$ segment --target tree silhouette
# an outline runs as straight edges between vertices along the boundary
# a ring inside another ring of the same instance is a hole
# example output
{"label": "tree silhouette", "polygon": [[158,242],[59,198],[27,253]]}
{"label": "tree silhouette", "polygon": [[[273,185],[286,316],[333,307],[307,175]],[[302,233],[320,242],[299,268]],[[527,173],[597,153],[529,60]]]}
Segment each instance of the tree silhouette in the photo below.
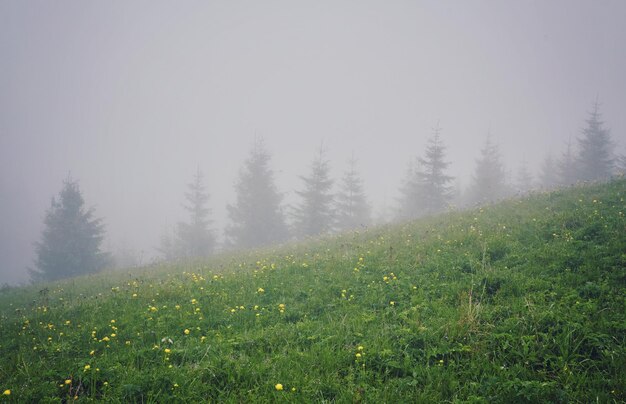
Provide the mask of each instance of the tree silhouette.
{"label": "tree silhouette", "polygon": [[94,217],[94,209],[84,210],[84,200],[77,182],[68,177],[63,183],[63,187],[59,194],[58,199],[52,198],[50,209],[46,213],[41,240],[35,243],[36,256],[35,261],[36,268],[28,270],[33,281],[50,281],[98,272],[110,263],[110,255],[99,250],[104,236],[104,227],[101,219]]}
{"label": "tree silhouette", "polygon": [[582,137],[578,138],[579,153],[576,162],[577,179],[580,181],[591,181],[606,180],[610,178],[613,173],[614,163],[611,150],[612,144],[609,130],[604,128],[599,109],[599,104],[597,99],[586,121],[587,125],[582,131]]}
{"label": "tree silhouette", "polygon": [[428,215],[440,212],[447,208],[452,198],[451,187],[449,183],[453,181],[454,177],[447,175],[446,171],[450,163],[445,160],[445,147],[440,136],[441,130],[438,124],[433,130],[433,134],[428,141],[424,158],[418,158],[419,165],[417,171],[417,183],[418,187],[417,198],[418,209],[422,215]]}
{"label": "tree silhouette", "polygon": [[177,229],[177,248],[181,257],[206,257],[213,253],[216,244],[215,237],[212,231],[209,227],[211,222],[209,218],[211,211],[207,206],[209,196],[202,181],[203,176],[199,168],[198,168],[192,182],[188,186],[188,190],[185,194],[185,198],[187,203],[184,207],[189,214],[189,222],[179,222]]}
{"label": "tree silhouette", "polygon": [[303,190],[295,192],[301,197],[301,204],[296,208],[294,225],[296,232],[299,236],[314,236],[329,232],[333,229],[335,217],[332,210],[333,196],[331,192],[333,181],[330,177],[329,172],[329,162],[326,160],[323,147],[320,147],[318,157],[312,162],[310,176],[301,176],[304,186]]}
{"label": "tree silhouette", "polygon": [[262,139],[255,139],[254,145],[248,158],[244,163],[239,173],[239,179],[235,185],[236,197],[236,203],[227,206],[229,216],[232,224],[226,228],[226,235],[233,246],[243,248],[262,246],[284,241],[288,238],[288,230],[281,205],[282,197],[275,186],[273,172],[270,166],[271,157],[265,147]]}
{"label": "tree silhouette", "polygon": [[371,215],[371,209],[367,201],[363,187],[362,181],[356,170],[356,161],[353,156],[349,161],[349,167],[342,178],[340,191],[336,194],[337,222],[337,226],[339,230],[345,230],[354,229],[369,224]]}
{"label": "tree silhouette", "polygon": [[476,167],[472,185],[469,191],[469,202],[475,204],[481,204],[498,200],[504,197],[508,194],[508,188],[505,181],[506,175],[501,161],[499,147],[493,142],[489,133],[481,151],[481,156],[476,162]]}

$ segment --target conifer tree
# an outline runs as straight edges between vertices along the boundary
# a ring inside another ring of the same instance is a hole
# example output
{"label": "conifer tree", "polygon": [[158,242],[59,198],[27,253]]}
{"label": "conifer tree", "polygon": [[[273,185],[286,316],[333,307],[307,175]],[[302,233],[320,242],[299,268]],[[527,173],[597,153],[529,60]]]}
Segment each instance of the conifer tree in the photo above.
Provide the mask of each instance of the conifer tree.
{"label": "conifer tree", "polygon": [[572,147],[571,140],[569,140],[566,146],[566,148],[562,154],[557,166],[558,180],[560,185],[569,186],[575,184],[577,181],[577,173],[574,153]]}
{"label": "conifer tree", "polygon": [[589,117],[586,121],[587,125],[582,131],[582,137],[578,138],[579,152],[576,162],[577,179],[580,181],[600,181],[609,179],[613,173],[614,165],[614,161],[611,150],[612,144],[609,130],[604,128],[599,109],[599,104],[596,100],[590,113]]}
{"label": "conifer tree", "polygon": [[210,217],[211,210],[207,206],[209,196],[202,181],[203,176],[199,168],[198,168],[192,182],[188,186],[188,190],[185,194],[185,198],[187,203],[184,207],[189,214],[189,222],[179,222],[177,229],[177,245],[180,257],[206,257],[212,254],[215,248],[216,241],[213,232],[209,227],[211,222]]}
{"label": "conifer tree", "polygon": [[553,154],[548,154],[545,158],[542,164],[541,169],[540,177],[541,187],[545,189],[551,189],[559,185],[559,178],[557,169],[557,165],[552,155]]}
{"label": "conifer tree", "polygon": [[626,175],[626,154],[621,154],[617,159],[616,163],[616,167],[615,170],[617,175]]}
{"label": "conifer tree", "polygon": [[533,177],[528,168],[527,162],[524,159],[519,166],[516,178],[516,184],[517,192],[524,194],[528,192],[533,189],[533,181],[534,183]]}
{"label": "conifer tree", "polygon": [[294,225],[296,232],[299,236],[314,236],[333,231],[335,218],[332,210],[333,198],[332,191],[333,181],[330,177],[329,161],[325,159],[324,148],[320,147],[319,154],[317,158],[312,162],[310,175],[306,177],[302,176],[300,177],[304,183],[304,188],[300,191],[295,191],[301,197],[301,204],[295,209]]}
{"label": "conifer tree", "polygon": [[349,162],[349,167],[342,179],[340,191],[336,194],[337,220],[337,228],[340,230],[356,229],[360,226],[368,225],[371,219],[371,209],[364,192],[362,181],[355,168],[356,162],[352,157]]}
{"label": "conifer tree", "polygon": [[476,162],[476,167],[472,185],[469,191],[469,202],[473,204],[481,204],[498,200],[504,197],[508,194],[508,188],[506,184],[506,174],[501,161],[499,148],[496,144],[492,142],[490,133],[488,135],[481,151],[481,156]]}
{"label": "conifer tree", "polygon": [[400,194],[398,202],[398,210],[396,214],[396,220],[405,220],[417,218],[420,214],[420,207],[418,203],[420,190],[418,179],[418,169],[417,169],[419,162],[417,159],[411,159],[408,163],[402,183],[399,190]]}
{"label": "conifer tree", "polygon": [[288,230],[281,205],[282,196],[278,191],[274,182],[273,172],[270,166],[271,157],[265,147],[262,139],[256,139],[250,154],[239,173],[239,179],[235,186],[236,196],[235,204],[227,206],[231,224],[226,230],[226,235],[233,246],[240,248],[247,248],[267,245],[284,241],[288,238]]}
{"label": "conifer tree", "polygon": [[450,163],[445,160],[445,148],[440,137],[441,130],[438,126],[433,129],[433,134],[429,141],[423,158],[418,158],[419,165],[417,171],[417,207],[421,215],[431,215],[445,210],[448,206],[452,197],[452,189],[449,183],[453,181],[453,177],[446,174],[446,171]]}
{"label": "conifer tree", "polygon": [[110,263],[110,255],[101,251],[101,246],[104,236],[104,226],[101,218],[94,218],[94,209],[84,209],[84,200],[78,184],[75,180],[68,178],[64,182],[57,199],[52,198],[50,209],[46,213],[41,240],[35,244],[36,255],[35,262],[36,268],[29,271],[33,281],[50,281],[98,272]]}

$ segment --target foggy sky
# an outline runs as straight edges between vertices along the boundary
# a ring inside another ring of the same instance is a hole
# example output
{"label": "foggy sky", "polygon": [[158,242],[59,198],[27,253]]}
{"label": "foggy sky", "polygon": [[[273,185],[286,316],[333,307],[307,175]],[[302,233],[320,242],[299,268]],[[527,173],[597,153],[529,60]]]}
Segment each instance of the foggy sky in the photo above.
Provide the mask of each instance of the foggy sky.
{"label": "foggy sky", "polygon": [[185,217],[182,207],[184,192],[198,166],[204,172],[218,235],[227,222],[225,205],[234,201],[233,183],[256,135],[263,137],[272,155],[277,184],[289,204],[297,202],[293,190],[302,187],[298,175],[305,175],[321,142],[328,150],[334,177],[339,179],[353,153],[375,212],[392,208],[409,159],[421,154],[433,127],[439,122],[454,176],[466,187],[488,130],[501,146],[504,163],[514,173],[523,159],[532,166],[540,163],[548,152],[560,154],[569,138],[576,139],[594,100],[599,97],[603,117],[622,153],[626,152],[626,45],[626,2],[622,1],[214,1],[4,1],[0,1],[0,284],[26,281],[25,267],[32,264],[32,243],[40,238],[44,214],[69,172],[79,182],[86,202],[105,222],[108,234],[103,248],[115,252],[123,248],[141,251],[148,262],[161,235]]}

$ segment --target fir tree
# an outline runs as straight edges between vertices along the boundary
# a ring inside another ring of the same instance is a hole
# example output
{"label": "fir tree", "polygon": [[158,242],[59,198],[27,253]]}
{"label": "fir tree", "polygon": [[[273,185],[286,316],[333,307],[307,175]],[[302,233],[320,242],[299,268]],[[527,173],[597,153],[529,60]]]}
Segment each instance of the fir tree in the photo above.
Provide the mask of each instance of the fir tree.
{"label": "fir tree", "polygon": [[527,162],[524,159],[519,166],[516,178],[516,184],[517,192],[524,194],[528,192],[533,189],[533,181],[534,183],[533,177],[528,168]]}
{"label": "fir tree", "polygon": [[344,230],[355,229],[361,226],[367,225],[370,221],[371,209],[367,201],[363,188],[362,181],[355,168],[356,162],[352,157],[349,162],[349,168],[345,173],[342,179],[341,188],[336,196],[337,218],[337,226],[339,230]]}
{"label": "fir tree", "polygon": [[481,204],[498,200],[504,197],[508,194],[508,189],[506,183],[506,174],[501,161],[499,147],[492,141],[489,133],[481,152],[481,156],[476,162],[476,167],[472,185],[469,191],[469,202],[473,204]]}
{"label": "fir tree", "polygon": [[98,272],[111,262],[109,254],[101,251],[101,244],[104,237],[104,227],[101,219],[94,217],[94,208],[85,210],[83,198],[78,183],[69,177],[64,183],[57,199],[52,198],[50,209],[46,213],[41,240],[35,244],[36,255],[35,262],[36,268],[29,271],[33,281],[50,281]]}
{"label": "fir tree", "polygon": [[617,157],[616,162],[616,166],[615,170],[617,175],[626,175],[626,154],[622,154]]}
{"label": "fir tree", "polygon": [[420,213],[420,208],[417,202],[419,199],[419,191],[418,172],[417,167],[419,163],[417,159],[412,159],[408,163],[402,183],[399,190],[400,196],[398,202],[399,206],[396,215],[396,219],[401,221],[419,217]]}
{"label": "fir tree", "polygon": [[227,207],[230,219],[232,223],[226,230],[226,234],[233,247],[246,248],[261,246],[284,241],[288,238],[288,231],[281,205],[282,197],[275,186],[273,172],[270,166],[271,155],[266,150],[262,139],[256,139],[252,150],[239,173],[239,179],[235,186],[236,196],[236,203]]}
{"label": "fir tree", "polygon": [[205,257],[210,255],[214,251],[216,242],[215,237],[209,226],[211,222],[209,218],[211,211],[207,206],[209,195],[205,190],[202,180],[203,176],[199,168],[198,168],[193,180],[188,186],[188,190],[185,194],[185,198],[188,203],[184,206],[189,214],[189,222],[179,222],[177,229],[177,245],[180,257]]}
{"label": "fir tree", "polygon": [[614,164],[614,160],[611,153],[612,143],[609,130],[604,128],[601,119],[598,102],[596,101],[593,106],[593,110],[589,113],[589,117],[586,121],[587,125],[582,131],[582,137],[578,138],[579,154],[576,163],[577,179],[580,181],[600,181],[609,179],[613,172]]}
{"label": "fir tree", "polygon": [[545,189],[550,189],[554,188],[559,185],[559,178],[557,169],[557,165],[552,155],[553,154],[548,154],[545,158],[542,164],[541,169],[540,177],[541,187]]}
{"label": "fir tree", "polygon": [[319,156],[312,162],[310,175],[307,177],[302,176],[300,177],[304,183],[304,189],[296,192],[301,198],[301,204],[296,208],[294,225],[296,232],[299,236],[314,236],[326,233],[333,230],[334,222],[334,215],[332,210],[333,198],[331,191],[333,185],[333,181],[330,177],[329,170],[329,163],[325,157],[323,148],[320,147]]}
{"label": "fir tree", "polygon": [[572,148],[571,140],[569,140],[566,146],[566,148],[562,154],[557,166],[558,180],[560,185],[569,186],[575,184],[577,181],[577,174],[574,154]]}
{"label": "fir tree", "polygon": [[416,173],[417,175],[416,181],[418,186],[416,198],[417,208],[421,215],[428,215],[440,212],[447,208],[452,198],[452,189],[449,184],[454,178],[446,174],[446,170],[450,163],[445,160],[445,147],[442,142],[440,136],[440,129],[438,126],[433,129],[433,136],[429,139],[424,158],[418,158],[419,165]]}

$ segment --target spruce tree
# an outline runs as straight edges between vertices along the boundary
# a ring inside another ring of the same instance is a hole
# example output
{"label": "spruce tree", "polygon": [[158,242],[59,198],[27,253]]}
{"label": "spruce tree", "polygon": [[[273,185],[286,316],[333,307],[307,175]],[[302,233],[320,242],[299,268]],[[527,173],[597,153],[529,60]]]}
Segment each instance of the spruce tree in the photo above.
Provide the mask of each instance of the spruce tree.
{"label": "spruce tree", "polygon": [[452,189],[449,183],[453,181],[454,177],[447,175],[446,171],[450,163],[445,160],[445,147],[442,142],[440,135],[441,130],[438,126],[433,129],[433,135],[428,141],[424,158],[418,158],[419,165],[417,171],[417,208],[421,215],[431,215],[445,210],[448,206],[452,197]]}
{"label": "spruce tree", "polygon": [[516,178],[516,188],[517,192],[523,194],[528,192],[532,190],[534,186],[533,183],[534,182],[533,177],[528,168],[527,162],[524,159],[519,166]]}
{"label": "spruce tree", "polygon": [[488,135],[481,151],[481,156],[476,162],[476,168],[473,178],[473,182],[469,190],[469,202],[473,204],[483,204],[489,202],[496,201],[504,197],[508,194],[508,188],[506,184],[506,174],[501,161],[499,148],[496,144],[492,142],[490,133]]}
{"label": "spruce tree", "polygon": [[362,181],[355,168],[356,162],[352,157],[349,162],[349,167],[342,179],[341,184],[341,188],[336,196],[337,228],[340,230],[349,230],[368,225],[371,219],[371,209],[366,197],[363,187]]}
{"label": "spruce tree", "polygon": [[419,162],[415,159],[411,159],[407,166],[404,177],[399,190],[400,196],[398,202],[398,208],[395,219],[400,221],[417,218],[420,214],[420,207],[417,202],[419,198],[420,189],[418,179],[417,169]]}
{"label": "spruce tree", "polygon": [[571,140],[569,140],[564,151],[563,152],[557,166],[558,180],[560,185],[567,186],[574,185],[577,181],[577,174],[575,158],[571,142]]}
{"label": "spruce tree", "polygon": [[239,173],[239,179],[235,185],[236,197],[236,203],[227,206],[228,213],[232,224],[226,228],[226,235],[231,245],[240,248],[248,248],[267,245],[284,241],[288,238],[288,230],[281,205],[282,195],[278,192],[274,180],[273,172],[270,166],[271,157],[265,147],[262,139],[256,139],[250,154]]}
{"label": "spruce tree", "polygon": [[599,109],[598,101],[596,101],[591,112],[589,113],[589,117],[586,121],[587,125],[582,131],[582,137],[578,138],[579,153],[576,162],[577,179],[580,181],[601,181],[609,179],[613,173],[614,165],[614,161],[611,150],[613,144],[612,143],[609,130],[604,128]]}
{"label": "spruce tree", "polygon": [[35,244],[36,257],[35,262],[35,268],[29,271],[33,281],[50,281],[98,272],[110,263],[110,255],[101,251],[101,246],[104,236],[104,226],[101,218],[94,218],[94,209],[84,209],[84,200],[77,181],[68,178],[64,182],[57,199],[52,198],[50,209],[46,213],[41,240]]}
{"label": "spruce tree", "polygon": [[177,229],[177,245],[180,257],[206,257],[212,254],[215,249],[216,240],[212,231],[209,227],[211,222],[210,217],[211,210],[207,206],[209,196],[202,181],[203,176],[199,168],[198,168],[192,182],[188,186],[188,190],[185,194],[186,203],[184,207],[189,214],[189,222],[179,222]]}
{"label": "spruce tree", "polygon": [[543,162],[541,167],[540,178],[541,187],[545,189],[550,189],[554,188],[559,185],[559,178],[557,169],[557,165],[552,155],[553,154],[548,154],[545,158]]}
{"label": "spruce tree", "polygon": [[333,198],[332,191],[333,181],[330,177],[329,161],[325,158],[323,147],[320,147],[319,154],[317,158],[312,162],[310,176],[301,176],[304,186],[303,190],[295,192],[301,197],[301,204],[295,209],[294,225],[296,232],[299,236],[314,236],[333,231],[335,218],[332,210]]}

